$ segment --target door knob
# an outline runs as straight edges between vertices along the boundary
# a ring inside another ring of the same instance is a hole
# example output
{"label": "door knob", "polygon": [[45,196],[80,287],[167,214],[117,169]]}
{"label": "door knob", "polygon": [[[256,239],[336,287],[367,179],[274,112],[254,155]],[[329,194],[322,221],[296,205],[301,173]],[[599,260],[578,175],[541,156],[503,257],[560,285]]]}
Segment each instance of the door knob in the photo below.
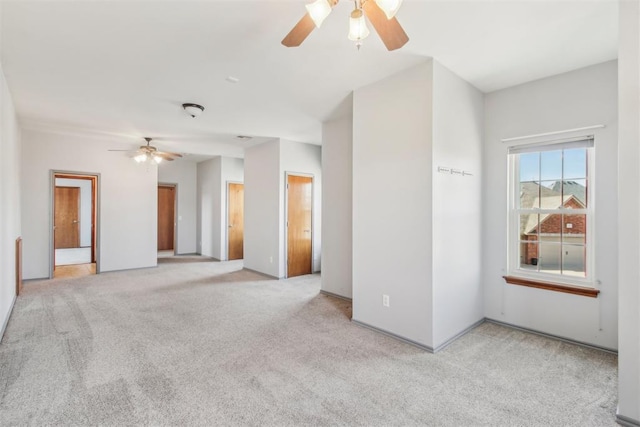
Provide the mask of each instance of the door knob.
{"label": "door knob", "polygon": [[228,228],[232,228],[233,226],[231,223],[228,227]]}
{"label": "door knob", "polygon": [[74,223],[74,224],[79,222],[77,221],[79,220],[73,220],[72,223]]}

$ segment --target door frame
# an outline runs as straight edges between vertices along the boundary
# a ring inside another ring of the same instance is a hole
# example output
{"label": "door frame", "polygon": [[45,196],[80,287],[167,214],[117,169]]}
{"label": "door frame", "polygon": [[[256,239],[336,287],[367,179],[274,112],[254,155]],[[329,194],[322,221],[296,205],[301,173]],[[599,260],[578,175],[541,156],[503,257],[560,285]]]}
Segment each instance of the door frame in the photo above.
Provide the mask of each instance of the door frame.
{"label": "door frame", "polygon": [[299,172],[291,172],[285,171],[284,190],[285,191],[284,198],[284,221],[283,225],[284,229],[284,278],[288,278],[288,201],[289,197],[288,190],[288,177],[293,176],[310,177],[312,181],[311,182],[311,274],[314,274],[315,250],[314,246],[315,240],[315,174]]}
{"label": "door frame", "polygon": [[[243,184],[243,195],[244,193],[244,182],[240,181],[228,180],[226,183],[226,211],[224,228],[225,230],[225,244],[223,256],[221,257],[223,261],[229,261],[229,224],[230,220],[229,218],[230,214],[229,209],[230,208],[229,197],[230,192],[229,190],[230,184]],[[244,209],[243,211],[243,219],[244,217]]]}
{"label": "door frame", "polygon": [[49,215],[50,220],[49,229],[49,248],[50,254],[49,279],[53,279],[55,266],[55,233],[54,229],[55,219],[55,196],[56,178],[73,179],[83,179],[92,181],[92,230],[91,261],[96,263],[96,274],[100,274],[100,226],[99,228],[100,221],[101,173],[55,170],[51,169],[50,172],[50,194],[49,198],[50,202]]}
{"label": "door frame", "polygon": [[[179,220],[178,211],[178,183],[162,182],[158,182],[156,187],[170,187],[174,188],[174,221],[173,244],[173,249],[174,255],[178,255],[177,247],[178,237],[178,224]],[[157,239],[156,241],[156,249],[157,247]],[[157,236],[157,229],[156,231],[156,238]],[[156,207],[156,213],[157,211],[157,206]],[[155,204],[157,205],[157,200]]]}

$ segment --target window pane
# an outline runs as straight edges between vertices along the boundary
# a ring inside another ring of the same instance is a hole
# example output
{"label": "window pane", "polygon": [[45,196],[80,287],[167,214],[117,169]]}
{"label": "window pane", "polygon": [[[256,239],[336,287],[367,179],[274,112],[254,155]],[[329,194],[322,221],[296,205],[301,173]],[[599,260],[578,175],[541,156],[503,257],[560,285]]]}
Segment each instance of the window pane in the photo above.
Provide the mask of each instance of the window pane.
{"label": "window pane", "polygon": [[[567,180],[563,181],[563,192],[565,204],[565,208],[576,208],[583,209],[587,207],[587,183],[586,179],[577,179],[575,180]],[[573,196],[574,200],[570,200],[570,197],[566,196]]]}
{"label": "window pane", "polygon": [[585,214],[578,214],[576,215],[563,215],[562,240],[562,244],[571,244],[586,245],[586,239],[587,219]]}
{"label": "window pane", "polygon": [[531,240],[537,240],[539,215],[537,214],[520,214],[520,226],[519,230],[520,234],[520,240],[524,241]]}
{"label": "window pane", "polygon": [[522,182],[520,185],[520,208],[524,209],[528,209],[539,208],[540,185],[536,182]]}
{"label": "window pane", "polygon": [[531,241],[521,242],[520,245],[520,257],[519,268],[533,271],[537,271],[538,261],[538,243],[532,239]]}
{"label": "window pane", "polygon": [[547,180],[555,180],[557,181],[562,180],[562,149],[557,151],[547,151],[540,153],[541,157],[540,164],[540,178],[542,181]]}
{"label": "window pane", "polygon": [[556,181],[542,181],[540,187],[540,208],[545,209],[559,209],[562,205],[561,193],[562,189],[562,180]]}
{"label": "window pane", "polygon": [[540,153],[526,153],[519,155],[520,182],[529,181],[539,181],[540,177],[539,172]]}
{"label": "window pane", "polygon": [[553,241],[560,241],[561,232],[562,228],[562,214],[542,214],[540,217],[540,233],[548,237],[554,237]]}
{"label": "window pane", "polygon": [[585,179],[587,176],[587,152],[585,148],[579,148],[577,149],[572,149],[564,150],[564,162],[563,166],[564,170],[564,179]]}
{"label": "window pane", "polygon": [[562,265],[563,274],[576,277],[586,277],[586,247],[581,245],[571,245],[563,244],[562,249],[563,267]]}
{"label": "window pane", "polygon": [[587,278],[589,266],[587,261],[587,221],[593,221],[589,213],[585,214],[587,208],[588,188],[590,184],[588,163],[590,152],[590,148],[560,148],[578,146],[578,144],[567,145],[559,144],[550,146],[541,146],[539,152],[527,152],[536,148],[530,147],[514,151],[511,160],[516,162],[517,175],[512,177],[517,192],[512,193],[516,200],[510,200],[510,205],[516,210],[511,212],[512,218],[517,217],[517,226],[511,225],[513,231],[510,237],[517,253],[510,267],[527,272],[533,277],[539,272],[546,274],[563,275],[569,278]]}
{"label": "window pane", "polygon": [[553,239],[549,239],[541,238],[540,247],[539,267],[539,271],[549,273],[560,274],[561,266],[561,245],[558,243],[545,243],[545,242]]}

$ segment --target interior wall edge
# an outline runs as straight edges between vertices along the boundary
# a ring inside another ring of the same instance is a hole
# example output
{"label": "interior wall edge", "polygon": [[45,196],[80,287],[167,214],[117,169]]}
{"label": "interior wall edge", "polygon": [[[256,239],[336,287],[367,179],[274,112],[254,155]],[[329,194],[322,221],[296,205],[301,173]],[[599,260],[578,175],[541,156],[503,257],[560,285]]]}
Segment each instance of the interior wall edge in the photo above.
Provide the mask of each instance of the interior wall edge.
{"label": "interior wall edge", "polygon": [[553,339],[587,348],[589,348],[617,355],[618,351],[615,349],[599,346],[576,340],[569,338],[547,333],[533,329],[516,325],[491,318],[487,317],[484,319],[488,322],[496,324],[529,333]]}
{"label": "interior wall edge", "polygon": [[431,354],[435,353],[435,349],[430,346],[425,345],[416,341],[406,338],[402,336],[389,331],[352,318],[351,322],[359,326],[363,327],[390,337],[406,343],[413,346],[417,347]]}
{"label": "interior wall edge", "polygon": [[321,289],[319,293],[327,296],[336,298],[340,299],[350,302],[354,301],[352,299],[352,298],[345,296],[332,292]]}
{"label": "interior wall edge", "polygon": [[0,343],[2,343],[6,329],[11,317],[13,310],[17,297],[18,296],[14,295],[5,319],[4,319],[2,327],[0,330]]}
{"label": "interior wall edge", "polygon": [[616,416],[616,422],[621,425],[627,427],[640,427],[640,422],[639,420],[635,420],[617,413]]}
{"label": "interior wall edge", "polygon": [[488,320],[484,316],[482,318],[473,323],[459,332],[450,337],[451,338],[446,339],[440,344],[434,347],[434,354],[444,349],[454,342],[468,333]]}

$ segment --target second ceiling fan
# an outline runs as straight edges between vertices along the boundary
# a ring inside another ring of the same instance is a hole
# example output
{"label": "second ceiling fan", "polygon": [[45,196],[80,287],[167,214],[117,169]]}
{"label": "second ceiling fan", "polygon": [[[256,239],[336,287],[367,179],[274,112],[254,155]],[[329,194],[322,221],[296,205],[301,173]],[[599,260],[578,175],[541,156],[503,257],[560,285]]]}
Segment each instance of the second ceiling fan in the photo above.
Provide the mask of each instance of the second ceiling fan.
{"label": "second ceiling fan", "polygon": [[[369,31],[366,25],[365,16],[370,22],[389,51],[398,49],[406,44],[409,39],[402,27],[394,16],[403,0],[355,0],[355,8],[351,13],[348,39],[354,41],[359,50],[363,39],[369,35]],[[298,47],[316,27],[319,27],[339,0],[317,0],[310,4],[306,5],[307,12],[281,42],[285,47]]]}

